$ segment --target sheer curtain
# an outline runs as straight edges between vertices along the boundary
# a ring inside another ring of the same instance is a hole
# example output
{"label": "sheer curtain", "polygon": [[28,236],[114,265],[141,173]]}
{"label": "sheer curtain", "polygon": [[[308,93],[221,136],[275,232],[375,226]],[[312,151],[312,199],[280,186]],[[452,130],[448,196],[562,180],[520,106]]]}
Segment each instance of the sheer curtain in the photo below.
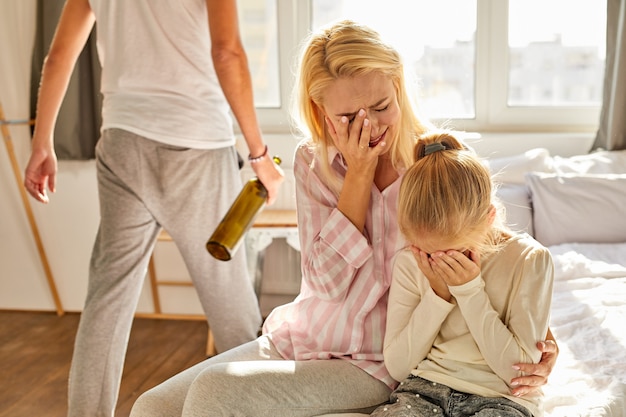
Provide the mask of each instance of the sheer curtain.
{"label": "sheer curtain", "polygon": [[606,66],[603,92],[603,101],[599,127],[593,147],[595,149],[617,150],[626,149],[626,0],[607,0],[607,43]]}
{"label": "sheer curtain", "polygon": [[[68,159],[72,160],[91,159],[95,158],[95,145],[99,137],[101,121],[101,109],[100,78],[101,70],[97,55],[95,33],[94,29],[75,66],[65,98],[59,113],[55,130],[55,151],[59,160]],[[32,58],[31,93],[31,117],[34,118],[42,65],[55,31],[58,20],[65,2],[61,0],[37,0],[37,9],[36,32]]]}

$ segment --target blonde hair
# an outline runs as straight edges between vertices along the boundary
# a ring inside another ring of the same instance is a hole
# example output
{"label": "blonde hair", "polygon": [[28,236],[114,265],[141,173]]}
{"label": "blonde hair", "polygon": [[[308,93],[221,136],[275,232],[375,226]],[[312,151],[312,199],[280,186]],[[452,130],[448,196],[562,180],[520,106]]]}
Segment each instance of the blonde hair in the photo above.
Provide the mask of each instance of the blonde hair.
{"label": "blonde hair", "polygon": [[399,53],[392,47],[384,42],[377,32],[368,27],[349,20],[343,20],[329,26],[310,36],[304,47],[300,56],[293,102],[295,108],[293,114],[297,125],[303,133],[309,135],[311,143],[320,157],[322,164],[321,171],[331,188],[338,194],[341,185],[338,178],[332,172],[328,158],[328,148],[334,146],[326,126],[321,108],[324,103],[324,94],[330,84],[339,79],[374,74],[379,74],[390,78],[395,89],[400,110],[400,119],[397,131],[397,137],[392,138],[389,152],[394,169],[405,169],[413,163],[413,148],[418,136],[425,132],[430,126],[418,118],[415,107],[406,89],[403,64]]}
{"label": "blonde hair", "polygon": [[[466,239],[478,251],[484,254],[497,250],[500,244],[509,233],[502,220],[502,212],[494,195],[495,191],[490,172],[474,152],[468,149],[450,131],[434,131],[421,136],[415,147],[416,162],[406,171],[401,184],[398,201],[398,221],[401,232],[411,242],[422,233],[436,234],[445,239],[455,240]],[[491,221],[490,212],[496,208],[495,218]]]}

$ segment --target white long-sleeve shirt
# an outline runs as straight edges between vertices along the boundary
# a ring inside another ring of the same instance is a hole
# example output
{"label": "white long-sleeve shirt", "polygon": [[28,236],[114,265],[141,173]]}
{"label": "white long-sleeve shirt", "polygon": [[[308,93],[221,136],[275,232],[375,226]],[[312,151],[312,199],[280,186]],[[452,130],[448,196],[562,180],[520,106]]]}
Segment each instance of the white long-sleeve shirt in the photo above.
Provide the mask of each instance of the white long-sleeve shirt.
{"label": "white long-sleeve shirt", "polygon": [[409,250],[401,251],[395,259],[392,284],[390,290],[384,351],[385,365],[394,379],[401,381],[411,374],[448,386],[459,391],[489,397],[506,397],[526,407],[537,417],[543,415],[541,403],[542,395],[540,391],[518,398],[511,395],[509,382],[520,373],[512,368],[513,363],[538,363],[541,354],[536,347],[536,342],[545,338],[548,327],[553,281],[553,264],[549,251],[527,234],[512,237],[500,251],[482,259],[480,275],[466,284],[448,287],[453,297],[450,303],[436,295]]}

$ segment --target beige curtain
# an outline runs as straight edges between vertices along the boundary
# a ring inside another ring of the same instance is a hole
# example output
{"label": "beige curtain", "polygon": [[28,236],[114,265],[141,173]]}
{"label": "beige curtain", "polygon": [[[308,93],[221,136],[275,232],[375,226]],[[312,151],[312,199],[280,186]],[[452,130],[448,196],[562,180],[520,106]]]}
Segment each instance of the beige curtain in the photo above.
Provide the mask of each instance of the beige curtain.
{"label": "beige curtain", "polygon": [[[93,159],[95,155],[95,145],[99,137],[101,122],[101,107],[100,80],[101,70],[97,55],[95,33],[95,28],[76,64],[65,98],[60,110],[55,130],[55,149],[58,159],[65,160],[78,160]],[[59,18],[64,4],[64,0],[37,0],[37,12],[36,33],[32,57],[31,92],[31,117],[35,118],[35,113],[38,89],[43,61],[48,51]]]}
{"label": "beige curtain", "polygon": [[626,0],[607,0],[607,42],[606,65],[603,93],[603,101],[599,127],[593,147],[595,149],[618,150],[626,149]]}

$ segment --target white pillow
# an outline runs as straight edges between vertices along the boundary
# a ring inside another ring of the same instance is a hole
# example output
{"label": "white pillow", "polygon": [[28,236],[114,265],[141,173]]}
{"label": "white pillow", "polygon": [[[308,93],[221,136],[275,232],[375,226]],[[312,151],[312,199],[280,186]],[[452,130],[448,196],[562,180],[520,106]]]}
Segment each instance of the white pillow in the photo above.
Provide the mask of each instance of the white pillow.
{"label": "white pillow", "polygon": [[528,187],[524,184],[509,184],[502,184],[496,191],[496,195],[506,210],[506,223],[512,230],[520,232],[525,232],[531,235],[534,235],[532,220],[532,210],[530,196],[528,191]]}
{"label": "white pillow", "polygon": [[544,148],[537,148],[526,151],[525,153],[513,156],[489,159],[485,160],[496,182],[504,184],[512,183],[521,184],[525,184],[524,173],[534,171],[545,172],[553,172],[551,159],[548,150]]}
{"label": "white pillow", "polygon": [[626,174],[587,175],[569,174],[529,173],[525,177],[530,190],[533,210],[533,228],[535,238],[545,246],[549,246],[568,242],[597,243],[626,242]]}
{"label": "white pillow", "polygon": [[553,170],[558,173],[598,174],[626,174],[626,150],[620,150],[618,151],[601,151],[588,154],[566,157],[554,156],[552,160]]}
{"label": "white pillow", "polygon": [[543,148],[534,148],[522,154],[506,157],[487,159],[483,160],[492,174],[495,182],[498,186],[496,194],[506,210],[506,224],[515,231],[526,232],[533,236],[532,211],[529,192],[524,179],[525,173],[533,171],[546,171],[551,172],[551,160],[548,149]]}

